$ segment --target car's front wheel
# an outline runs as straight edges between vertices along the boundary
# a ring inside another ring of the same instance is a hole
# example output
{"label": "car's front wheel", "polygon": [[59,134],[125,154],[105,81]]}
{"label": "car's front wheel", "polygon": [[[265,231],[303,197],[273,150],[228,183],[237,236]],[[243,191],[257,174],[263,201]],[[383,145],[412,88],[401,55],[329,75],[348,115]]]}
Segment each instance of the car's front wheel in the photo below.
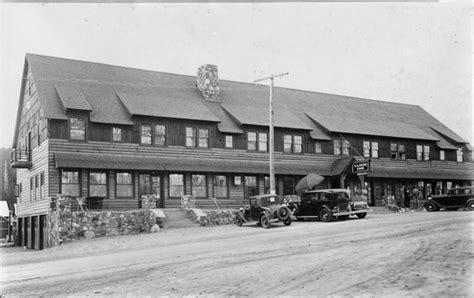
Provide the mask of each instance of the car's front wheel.
{"label": "car's front wheel", "polygon": [[467,205],[467,209],[471,211],[474,211],[474,200],[470,200],[472,201],[468,201]]}
{"label": "car's front wheel", "polygon": [[291,218],[289,218],[283,221],[284,225],[288,226],[291,225],[292,222]]}
{"label": "car's front wheel", "polygon": [[332,221],[333,218],[332,213],[327,207],[325,207],[320,210],[319,216],[322,222],[328,222]]}
{"label": "car's front wheel", "polygon": [[356,214],[359,219],[362,219],[366,217],[367,213],[358,213]]}
{"label": "car's front wheel", "polygon": [[270,221],[269,217],[265,214],[263,214],[260,218],[260,225],[264,228],[268,229],[270,226]]}
{"label": "car's front wheel", "polygon": [[430,202],[431,203],[427,203],[425,206],[425,209],[429,212],[437,211],[438,209],[438,208],[435,204]]}

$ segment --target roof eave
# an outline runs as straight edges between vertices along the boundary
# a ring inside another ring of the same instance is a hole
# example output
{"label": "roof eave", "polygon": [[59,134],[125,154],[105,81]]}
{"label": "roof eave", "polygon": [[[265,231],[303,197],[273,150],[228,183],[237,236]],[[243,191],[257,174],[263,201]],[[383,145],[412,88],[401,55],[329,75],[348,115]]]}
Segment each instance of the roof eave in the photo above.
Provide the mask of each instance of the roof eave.
{"label": "roof eave", "polygon": [[17,141],[18,137],[21,114],[24,98],[24,93],[26,77],[29,67],[27,59],[28,54],[25,55],[23,74],[22,75],[22,80],[19,98],[17,113],[15,128],[13,141],[12,148],[16,148]]}

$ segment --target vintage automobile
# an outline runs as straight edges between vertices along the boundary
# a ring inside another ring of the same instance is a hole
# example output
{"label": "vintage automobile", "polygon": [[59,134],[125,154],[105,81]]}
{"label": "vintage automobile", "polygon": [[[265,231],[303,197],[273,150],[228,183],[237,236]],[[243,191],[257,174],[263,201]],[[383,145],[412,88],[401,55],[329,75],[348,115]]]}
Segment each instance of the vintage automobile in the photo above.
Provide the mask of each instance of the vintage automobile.
{"label": "vintage automobile", "polygon": [[324,189],[322,190],[309,190],[302,193],[299,202],[291,202],[288,207],[292,210],[294,216],[297,220],[312,219],[319,219],[324,222],[329,222],[336,218],[340,220],[347,220],[351,215],[355,215],[359,218],[364,218],[370,210],[368,207],[367,202],[360,200],[352,202],[349,193],[346,189]]}
{"label": "vintage automobile", "polygon": [[284,203],[282,197],[278,195],[267,194],[263,195],[258,195],[249,198],[249,204],[243,207],[237,212],[236,221],[236,225],[241,226],[245,223],[256,222],[264,228],[270,228],[271,223],[282,222],[287,226],[291,224],[291,212],[288,207]]}
{"label": "vintage automobile", "polygon": [[446,210],[456,210],[460,208],[466,208],[471,211],[474,210],[474,186],[468,186],[466,187],[461,187],[450,189],[447,194],[437,195],[432,195],[428,196],[428,199],[424,206],[425,209],[430,212],[433,211],[437,211],[442,208]]}

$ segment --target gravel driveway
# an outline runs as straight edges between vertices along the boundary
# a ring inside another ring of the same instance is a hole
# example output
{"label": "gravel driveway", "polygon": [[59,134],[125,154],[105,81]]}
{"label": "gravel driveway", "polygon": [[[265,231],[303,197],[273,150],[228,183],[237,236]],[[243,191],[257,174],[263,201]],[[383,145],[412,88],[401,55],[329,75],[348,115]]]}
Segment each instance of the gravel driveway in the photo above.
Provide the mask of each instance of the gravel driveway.
{"label": "gravel driveway", "polygon": [[223,296],[236,295],[337,296],[342,295],[397,296],[473,296],[473,226],[474,212],[457,211],[432,213],[420,212],[393,214],[369,214],[366,219],[350,219],[346,221],[328,223],[316,222],[294,222],[289,228],[278,223],[266,230],[255,225],[204,227],[163,231],[156,234],[133,235],[109,238],[99,238],[74,242],[41,251],[25,251],[17,247],[1,247],[2,265],[0,283],[3,295],[76,295],[80,296],[93,295],[216,295]]}

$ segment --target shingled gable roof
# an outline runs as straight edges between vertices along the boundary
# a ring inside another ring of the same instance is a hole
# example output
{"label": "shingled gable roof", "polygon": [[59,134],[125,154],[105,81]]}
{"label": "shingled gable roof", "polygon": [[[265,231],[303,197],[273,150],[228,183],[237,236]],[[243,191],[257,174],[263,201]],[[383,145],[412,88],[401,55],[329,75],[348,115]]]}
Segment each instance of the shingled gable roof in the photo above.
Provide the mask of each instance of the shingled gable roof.
{"label": "shingled gable roof", "polygon": [[[28,54],[26,58],[35,80],[44,117],[55,119],[67,119],[56,86],[62,83],[72,84],[82,93],[92,109],[89,118],[93,122],[124,124],[132,124],[131,115],[136,114],[163,117],[183,118],[217,122],[221,131],[231,133],[242,133],[241,124],[267,126],[268,102],[268,86],[220,80],[220,95],[221,103],[205,101],[195,85],[197,79],[193,76],[181,75],[128,68],[103,64]],[[467,143],[419,106],[386,102],[285,88],[275,87],[274,92],[275,126],[286,128],[308,130],[313,139],[329,140],[328,132],[342,132],[358,134],[441,141],[440,134],[435,134],[430,126],[435,127],[450,139],[460,143]],[[85,102],[81,98],[82,104],[77,104],[84,108]]]}

